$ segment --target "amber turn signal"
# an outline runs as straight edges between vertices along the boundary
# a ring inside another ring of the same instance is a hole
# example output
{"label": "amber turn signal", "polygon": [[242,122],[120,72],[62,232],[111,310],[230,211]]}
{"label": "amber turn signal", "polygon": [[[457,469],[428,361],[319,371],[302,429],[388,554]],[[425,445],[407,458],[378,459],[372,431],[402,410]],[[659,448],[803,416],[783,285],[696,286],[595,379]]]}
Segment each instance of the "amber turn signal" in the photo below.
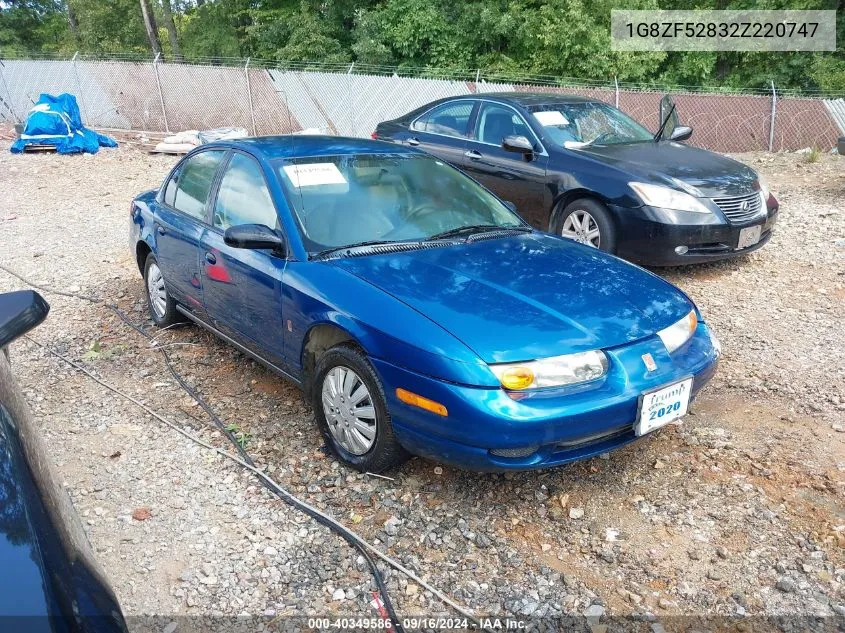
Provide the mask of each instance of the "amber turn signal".
{"label": "amber turn signal", "polygon": [[414,393],[401,388],[396,388],[396,395],[400,401],[405,403],[431,412],[444,417],[448,415],[446,407],[441,404]]}

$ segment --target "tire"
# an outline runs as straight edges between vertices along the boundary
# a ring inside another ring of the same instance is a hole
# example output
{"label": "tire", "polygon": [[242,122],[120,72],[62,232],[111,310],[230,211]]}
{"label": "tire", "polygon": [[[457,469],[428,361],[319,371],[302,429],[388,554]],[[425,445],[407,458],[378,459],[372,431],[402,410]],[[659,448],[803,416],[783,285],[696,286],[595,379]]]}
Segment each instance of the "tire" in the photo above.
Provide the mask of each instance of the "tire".
{"label": "tire", "polygon": [[[314,413],[320,431],[326,443],[340,460],[358,471],[378,473],[399,465],[410,457],[396,439],[392,427],[383,388],[378,377],[367,358],[358,348],[347,345],[340,345],[330,349],[319,358],[315,369],[314,380],[311,390]],[[367,395],[354,406],[349,395],[361,397],[360,386],[366,389]],[[340,379],[347,377],[350,381],[346,390]],[[372,438],[366,433],[365,428],[373,433]],[[357,416],[352,411],[359,412]]]}
{"label": "tire", "polygon": [[[167,291],[163,276],[154,255],[150,252],[145,260],[144,271],[144,279],[148,308],[151,318],[157,327],[166,327],[182,321],[182,317],[176,308],[176,303]],[[158,288],[159,295],[155,298],[155,288]]]}
{"label": "tire", "polygon": [[[616,230],[611,214],[603,204],[591,198],[579,198],[567,204],[558,218],[553,233],[596,247],[603,251],[610,253],[616,253]],[[594,229],[598,229],[598,243],[594,243],[595,239],[588,239]],[[583,223],[586,219],[589,223],[589,231],[584,231]],[[570,231],[580,231],[580,237],[576,237]],[[572,225],[566,221],[572,217]]]}

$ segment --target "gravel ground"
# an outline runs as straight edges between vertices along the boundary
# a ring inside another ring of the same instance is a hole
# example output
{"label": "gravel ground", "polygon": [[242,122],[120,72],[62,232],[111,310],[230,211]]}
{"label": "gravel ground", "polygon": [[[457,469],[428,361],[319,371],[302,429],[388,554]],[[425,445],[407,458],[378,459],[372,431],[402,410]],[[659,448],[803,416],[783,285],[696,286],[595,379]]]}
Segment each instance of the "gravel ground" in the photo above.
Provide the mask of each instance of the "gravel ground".
{"label": "gravel ground", "polygon": [[[720,370],[682,423],[610,455],[551,471],[500,475],[469,474],[415,459],[388,480],[357,474],[324,453],[310,410],[293,387],[194,326],[162,332],[178,369],[243,436],[249,450],[282,485],[338,518],[478,613],[522,618],[558,615],[635,615],[669,622],[672,616],[845,616],[845,505],[842,501],[845,463],[845,332],[840,321],[845,303],[845,159],[829,155],[810,165],[803,156],[754,154],[739,157],[766,175],[783,206],[773,242],[757,253],[733,262],[657,271],[690,293],[722,340],[725,352]],[[127,614],[325,614],[374,616],[369,600],[373,584],[361,558],[338,537],[264,492],[250,476],[171,431],[25,340],[12,345],[13,364],[72,499]],[[0,261],[34,280],[114,300],[138,322],[147,324],[141,280],[126,244],[129,199],[137,192],[157,185],[176,159],[142,154],[125,146],[93,156],[9,155],[6,141],[0,147]],[[203,413],[171,380],[157,352],[104,308],[53,295],[51,316],[33,335],[181,424],[222,445]],[[426,591],[389,570],[386,575],[400,615],[449,614],[448,609]],[[0,292],[23,287],[21,283],[0,271]]]}

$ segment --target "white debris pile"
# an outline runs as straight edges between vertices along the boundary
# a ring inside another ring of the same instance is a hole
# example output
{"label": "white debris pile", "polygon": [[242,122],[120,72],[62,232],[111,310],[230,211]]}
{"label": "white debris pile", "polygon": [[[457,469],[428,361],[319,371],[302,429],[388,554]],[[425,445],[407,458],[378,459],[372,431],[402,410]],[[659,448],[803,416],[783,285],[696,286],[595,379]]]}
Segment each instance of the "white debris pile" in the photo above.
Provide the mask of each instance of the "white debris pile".
{"label": "white debris pile", "polygon": [[249,136],[248,132],[245,128],[231,127],[225,127],[201,131],[197,130],[186,130],[164,138],[161,142],[157,144],[154,151],[166,153],[187,153],[199,145],[219,140],[242,138]]}

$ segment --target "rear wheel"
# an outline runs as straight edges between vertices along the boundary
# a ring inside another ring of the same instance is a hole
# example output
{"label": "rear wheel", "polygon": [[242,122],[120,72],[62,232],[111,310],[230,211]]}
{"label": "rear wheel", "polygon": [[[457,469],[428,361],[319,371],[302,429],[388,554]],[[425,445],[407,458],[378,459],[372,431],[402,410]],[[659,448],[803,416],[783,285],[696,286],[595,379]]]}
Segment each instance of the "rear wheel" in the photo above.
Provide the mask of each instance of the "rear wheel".
{"label": "rear wheel", "polygon": [[147,299],[150,315],[155,324],[160,327],[165,327],[180,321],[182,317],[176,308],[176,303],[168,293],[162,272],[154,255],[150,252],[146,259],[144,269],[144,279],[147,292]]}
{"label": "rear wheel", "polygon": [[395,438],[382,386],[375,372],[364,354],[356,348],[348,345],[341,345],[328,350],[319,360],[315,371],[312,392],[312,402],[317,423],[326,442],[340,459],[357,470],[377,473],[398,465],[407,459],[408,455]]}
{"label": "rear wheel", "polygon": [[580,198],[566,205],[557,222],[558,227],[556,231],[561,236],[604,251],[612,253],[616,252],[616,237],[614,224],[609,212],[605,206],[598,201],[588,198]]}

